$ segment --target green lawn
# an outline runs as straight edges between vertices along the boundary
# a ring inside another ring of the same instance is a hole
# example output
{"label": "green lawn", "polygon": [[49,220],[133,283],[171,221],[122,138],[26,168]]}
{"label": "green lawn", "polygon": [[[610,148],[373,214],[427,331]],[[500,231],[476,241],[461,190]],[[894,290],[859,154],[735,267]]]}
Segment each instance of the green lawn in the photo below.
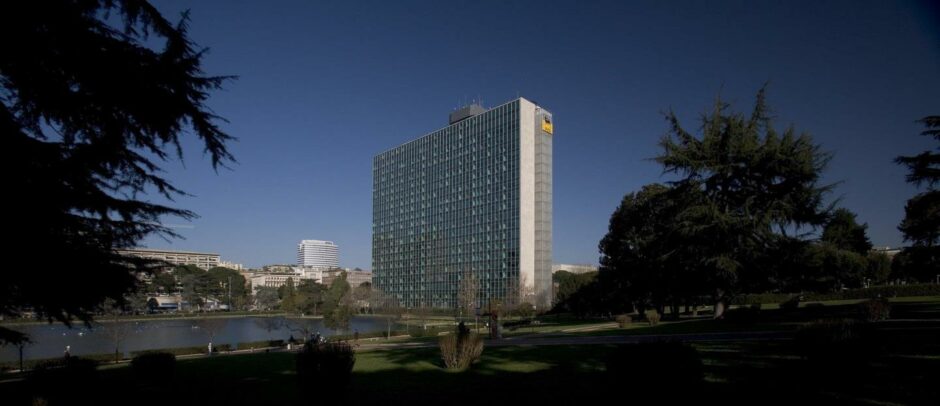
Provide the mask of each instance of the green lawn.
{"label": "green lawn", "polygon": [[[349,404],[506,404],[524,402],[544,402],[551,404],[574,402],[607,402],[611,393],[631,398],[644,395],[650,388],[634,387],[628,382],[610,382],[604,374],[604,358],[614,347],[608,346],[493,347],[486,350],[482,359],[467,372],[451,372],[440,368],[436,349],[373,351],[358,354],[351,386],[344,393]],[[926,403],[940,395],[935,384],[940,376],[940,349],[935,347],[918,348],[916,353],[905,352],[900,345],[890,354],[867,366],[865,371],[837,371],[844,379],[830,379],[808,370],[808,365],[787,342],[724,342],[695,344],[705,366],[705,385],[694,394],[701,400],[720,400],[732,404],[761,404],[796,401],[800,404],[909,404]],[[162,384],[147,384],[135,380],[128,367],[102,369],[92,392],[98,404],[122,403],[124,399],[136,399],[137,403],[228,404],[300,404],[293,368],[293,355],[285,353],[255,354],[179,361],[175,380]],[[23,391],[25,383],[3,383],[4,397]],[[26,402],[21,393],[16,400]]]}
{"label": "green lawn", "polygon": [[[74,399],[88,399],[97,404],[389,404],[482,404],[584,404],[625,400],[637,404],[670,403],[676,396],[691,398],[699,404],[720,403],[731,404],[934,404],[940,397],[940,343],[940,301],[895,303],[893,315],[910,321],[891,321],[878,324],[879,339],[885,351],[881,356],[857,365],[819,367],[803,358],[795,341],[704,342],[694,344],[704,366],[704,383],[695,390],[680,382],[673,382],[670,372],[655,376],[661,387],[638,386],[632,380],[607,376],[604,362],[616,347],[603,345],[494,347],[485,349],[482,359],[467,371],[453,372],[441,369],[437,348],[359,352],[350,387],[340,391],[344,399],[328,402],[317,399],[300,399],[291,353],[261,353],[178,361],[176,376],[159,383],[139,381],[127,367],[102,367],[87,388],[57,391]],[[652,331],[658,334],[696,332],[717,328],[761,329],[819,316],[839,316],[851,311],[850,305],[803,308],[795,312],[769,311],[761,315],[768,320],[753,324],[722,324],[708,320],[664,324],[656,327],[613,331],[618,333]],[[25,382],[0,382],[2,404],[29,404],[29,394],[37,390]],[[337,387],[317,390],[338,392]]]}

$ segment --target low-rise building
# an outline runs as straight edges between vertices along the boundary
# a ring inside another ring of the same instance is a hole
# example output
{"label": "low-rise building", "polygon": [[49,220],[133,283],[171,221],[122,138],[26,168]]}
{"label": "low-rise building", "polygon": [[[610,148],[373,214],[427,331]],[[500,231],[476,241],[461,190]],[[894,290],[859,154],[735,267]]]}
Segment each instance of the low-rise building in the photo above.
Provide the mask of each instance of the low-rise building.
{"label": "low-rise building", "polygon": [[[185,311],[194,310],[188,301],[182,299],[181,295],[175,294],[177,295],[157,295],[150,298],[157,301],[157,306],[155,310],[172,312],[177,311]],[[199,310],[207,311],[224,310],[226,306],[222,305],[221,301],[215,298],[207,297],[203,299],[203,304],[199,306]]]}
{"label": "low-rise building", "polygon": [[263,273],[261,274],[257,274],[251,277],[251,284],[253,289],[256,289],[260,287],[271,287],[278,288],[287,284],[287,279],[292,279],[295,285],[300,281],[299,275],[292,273]]}
{"label": "low-rise building", "polygon": [[206,270],[219,266],[220,262],[220,255],[213,253],[207,253],[187,251],[165,250],[138,248],[130,249],[118,249],[118,253],[122,255],[133,256],[167,262],[173,265],[194,265]]}
{"label": "low-rise building", "polygon": [[552,264],[552,274],[560,271],[564,271],[569,272],[575,274],[581,274],[591,272],[598,272],[598,267],[593,265],[585,264]]}
{"label": "low-rise building", "polygon": [[873,247],[870,252],[877,253],[882,253],[886,255],[890,258],[892,258],[896,255],[901,252],[901,248],[894,248],[887,246],[883,246],[879,247]]}
{"label": "low-rise building", "polygon": [[272,264],[270,265],[266,265],[262,267],[262,272],[277,273],[289,273],[293,272],[294,265],[282,264]]}
{"label": "low-rise building", "polygon": [[327,286],[331,285],[333,281],[343,273],[346,272],[346,279],[350,286],[351,287],[355,287],[359,286],[363,283],[367,282],[371,284],[373,275],[372,272],[359,269],[359,268],[352,269],[348,268],[333,268],[323,272],[322,283]]}
{"label": "low-rise building", "polygon": [[244,266],[241,264],[228,261],[219,261],[219,266],[231,269],[238,271],[240,271],[244,270]]}

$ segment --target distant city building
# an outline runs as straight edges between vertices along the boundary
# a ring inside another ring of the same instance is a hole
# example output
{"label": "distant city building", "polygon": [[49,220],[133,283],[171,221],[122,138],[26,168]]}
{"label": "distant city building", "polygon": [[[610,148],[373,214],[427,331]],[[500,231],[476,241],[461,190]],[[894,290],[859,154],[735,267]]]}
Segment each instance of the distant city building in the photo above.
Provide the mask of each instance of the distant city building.
{"label": "distant city building", "polygon": [[332,241],[310,240],[302,240],[298,245],[298,254],[297,265],[307,267],[318,267],[326,269],[339,266],[338,259],[338,247]]}
{"label": "distant city building", "polygon": [[296,287],[302,280],[311,280],[317,283],[322,283],[325,270],[319,267],[302,267],[279,265],[271,265],[264,268],[273,270],[272,271],[248,273],[246,279],[250,281],[252,288],[263,286],[276,288],[285,285],[288,279],[292,279]]}
{"label": "distant city building", "polygon": [[262,267],[262,272],[271,273],[292,273],[296,265],[280,264],[274,264],[270,265],[266,265]]}
{"label": "distant city building", "polygon": [[346,280],[349,283],[350,287],[355,287],[359,286],[363,283],[368,282],[371,284],[373,281],[373,273],[369,271],[365,271],[360,269],[340,268],[335,268],[324,271],[323,270],[322,283],[327,286],[331,285],[335,279],[345,272],[347,276]]}
{"label": "distant city building", "polygon": [[[157,301],[157,306],[155,310],[172,312],[179,311],[193,310],[193,309],[189,302],[182,299],[181,295],[158,295],[150,297]],[[198,308],[201,310],[212,311],[221,309],[224,307],[219,300],[212,298],[205,298],[203,304]]]}
{"label": "distant city building", "polygon": [[325,269],[321,267],[293,267],[293,272],[298,275],[302,279],[307,279],[312,280],[318,283],[322,283]]}
{"label": "distant city building", "polygon": [[218,266],[232,269],[237,271],[241,271],[245,269],[244,268],[242,264],[228,261],[220,261]]}
{"label": "distant city building", "polygon": [[896,255],[901,252],[901,248],[893,248],[886,246],[881,247],[873,247],[870,252],[878,253],[882,253],[886,255],[890,258],[892,258]]}
{"label": "distant city building", "polygon": [[132,249],[122,249],[116,250],[122,255],[130,255],[167,262],[173,265],[194,265],[206,270],[219,266],[220,262],[220,254],[184,251],[163,250],[140,248],[134,248]]}
{"label": "distant city building", "polygon": [[531,300],[539,310],[548,309],[552,294],[552,151],[553,123],[551,113],[527,99],[520,98],[487,110],[476,104],[451,113],[448,126],[379,154],[373,158],[373,225],[372,266],[376,288],[395,297],[406,307],[452,308],[456,306],[458,289],[462,279],[471,275],[479,281],[478,305],[484,305],[492,299]]}
{"label": "distant city building", "polygon": [[271,273],[265,273],[261,274],[257,274],[251,277],[251,285],[253,290],[254,290],[260,287],[271,287],[278,288],[287,284],[288,279],[292,279],[295,286],[299,283],[301,279],[299,275],[291,273],[281,273],[277,274]]}
{"label": "distant city building", "polygon": [[598,271],[598,267],[593,265],[585,264],[552,264],[552,274],[561,271],[566,271],[575,274],[580,274]]}

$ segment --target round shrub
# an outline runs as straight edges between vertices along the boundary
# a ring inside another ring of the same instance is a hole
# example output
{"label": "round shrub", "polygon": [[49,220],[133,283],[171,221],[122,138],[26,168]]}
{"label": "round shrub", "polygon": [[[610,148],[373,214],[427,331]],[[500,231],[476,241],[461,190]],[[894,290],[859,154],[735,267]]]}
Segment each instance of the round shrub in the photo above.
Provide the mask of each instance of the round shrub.
{"label": "round shrub", "polygon": [[446,335],[440,338],[439,343],[443,363],[446,368],[456,370],[462,370],[467,368],[481,357],[484,346],[483,338],[478,334],[464,331],[459,333]]}
{"label": "round shrub", "polygon": [[797,295],[798,296],[793,296],[784,302],[779,305],[780,309],[787,310],[794,310],[798,308],[802,298],[801,296]]}
{"label": "round shrub", "polygon": [[829,319],[814,321],[803,326],[797,331],[794,342],[800,354],[812,364],[813,369],[830,373],[833,369],[846,372],[857,371],[881,353],[881,347],[871,324],[849,319]]}
{"label": "round shrub", "polygon": [[175,373],[176,363],[176,359],[173,354],[165,352],[152,352],[142,354],[134,357],[131,363],[132,370],[135,376],[144,381],[151,381],[171,379]]}
{"label": "round shrub", "polygon": [[31,394],[34,398],[47,400],[50,404],[68,404],[73,403],[75,394],[80,393],[98,385],[97,362],[92,360],[76,357],[70,357],[57,360],[44,362],[37,365],[27,376],[27,384]]}
{"label": "round shrub", "polygon": [[649,324],[649,325],[654,326],[658,324],[661,318],[661,316],[659,312],[655,310],[647,310],[644,315],[645,315],[645,318]]}
{"label": "round shrub", "polygon": [[888,298],[874,298],[858,304],[858,313],[861,320],[873,322],[887,320],[890,315],[891,307]]}
{"label": "round shrub", "polygon": [[617,318],[615,319],[617,323],[620,328],[624,328],[628,325],[632,323],[632,319],[631,315],[626,314],[622,314],[615,317]]}
{"label": "round shrub", "polygon": [[353,349],[347,342],[337,342],[317,343],[307,342],[296,355],[296,372],[301,391],[310,396],[315,396],[334,394],[339,395],[348,386],[355,361],[355,354]]}

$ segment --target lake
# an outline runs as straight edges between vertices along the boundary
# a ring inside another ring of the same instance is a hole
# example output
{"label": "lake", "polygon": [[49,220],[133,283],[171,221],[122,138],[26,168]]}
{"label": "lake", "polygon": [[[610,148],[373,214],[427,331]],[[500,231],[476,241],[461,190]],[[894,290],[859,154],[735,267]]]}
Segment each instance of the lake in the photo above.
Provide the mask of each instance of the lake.
{"label": "lake", "polygon": [[[213,318],[200,320],[212,320],[208,326],[197,319],[129,321],[103,323],[89,329],[78,323],[69,328],[61,324],[34,324],[24,325],[8,324],[4,327],[27,333],[33,342],[24,348],[24,360],[60,357],[68,345],[72,356],[114,353],[114,337],[124,335],[120,349],[127,355],[134,351],[181,347],[208,346],[210,336],[214,331],[213,345],[228,344],[234,346],[242,342],[282,339],[286,340],[292,335],[299,340],[303,334],[295,330],[304,322],[311,331],[328,337],[337,333],[325,327],[322,319],[286,319],[294,330],[287,326],[272,326],[268,317],[237,317],[233,318]],[[382,317],[353,317],[350,322],[349,332],[367,333],[386,330],[386,321]],[[0,350],[0,362],[18,361],[18,349],[14,346],[2,346]]]}

